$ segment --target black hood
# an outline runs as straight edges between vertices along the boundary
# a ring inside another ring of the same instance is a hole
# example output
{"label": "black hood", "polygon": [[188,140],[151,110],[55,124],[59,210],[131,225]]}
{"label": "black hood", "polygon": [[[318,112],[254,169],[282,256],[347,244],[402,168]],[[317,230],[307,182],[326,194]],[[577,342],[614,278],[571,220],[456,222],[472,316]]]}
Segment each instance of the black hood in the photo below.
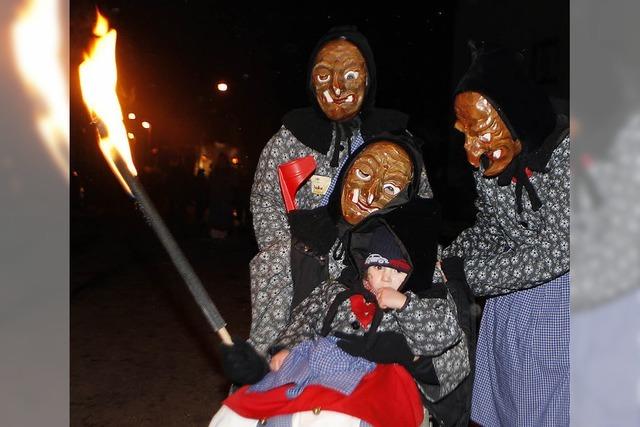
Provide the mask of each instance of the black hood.
{"label": "black hood", "polygon": [[376,68],[373,53],[367,39],[363,34],[359,32],[355,26],[340,26],[331,28],[324,36],[322,36],[313,50],[309,59],[307,71],[307,88],[308,94],[311,104],[316,112],[323,117],[325,117],[323,112],[317,101],[313,83],[312,72],[317,54],[324,45],[331,41],[340,39],[348,41],[354,44],[359,50],[364,57],[367,69],[367,85],[360,115],[365,116],[370,112],[375,103],[375,98],[377,87]]}
{"label": "black hood", "polygon": [[504,47],[481,45],[479,47],[471,42],[472,62],[468,70],[457,85],[454,95],[464,92],[477,92],[483,95],[497,111],[509,129],[514,139],[519,139],[523,146],[523,153],[532,152],[539,148],[545,139],[554,129],[556,122],[556,115],[550,101],[544,92],[535,86],[526,73],[523,54]]}
{"label": "black hood", "polygon": [[534,211],[538,210],[542,205],[535,189],[529,180],[527,170],[543,173],[554,149],[559,145],[568,128],[566,119],[557,115],[547,95],[530,80],[525,70],[523,54],[502,46],[494,46],[470,42],[472,53],[472,62],[469,68],[456,87],[454,96],[464,92],[477,92],[484,96],[497,111],[514,138],[521,142],[522,150],[496,179],[501,186],[511,185],[513,179],[516,178],[516,211],[522,214],[522,189],[526,189]]}
{"label": "black hood", "polygon": [[391,232],[412,268],[399,291],[403,292],[410,291],[422,296],[427,292],[433,292],[432,280],[437,256],[437,244],[441,221],[441,210],[439,204],[432,199],[416,198],[404,204],[384,213],[369,216],[347,233],[344,243],[348,249],[345,259],[346,267],[341,274],[340,282],[355,290],[361,290],[366,270],[364,262],[368,254],[374,232],[379,227],[385,227]]}
{"label": "black hood", "polygon": [[405,149],[413,163],[413,174],[412,179],[408,186],[393,199],[382,209],[369,215],[372,216],[387,212],[417,197],[420,184],[420,177],[424,168],[421,149],[422,141],[418,138],[388,133],[383,133],[374,137],[367,139],[363,145],[351,155],[349,160],[343,167],[338,177],[332,194],[327,205],[309,210],[292,210],[288,215],[292,236],[308,244],[315,252],[326,254],[338,237],[342,237],[352,226],[343,219],[341,209],[341,196],[343,181],[349,168],[361,151],[371,144],[380,141],[388,141],[396,143]]}
{"label": "black hood", "polygon": [[383,141],[387,141],[395,143],[404,148],[411,160],[413,165],[413,171],[412,180],[403,191],[402,191],[382,209],[372,214],[375,215],[381,212],[385,212],[416,197],[418,193],[420,184],[420,177],[424,169],[424,165],[421,148],[423,141],[418,138],[409,136],[404,134],[394,134],[385,132],[365,140],[364,144],[356,150],[342,168],[337,178],[333,193],[331,195],[327,207],[336,224],[345,224],[341,211],[341,197],[343,182],[347,173],[357,157],[366,147],[376,142]]}
{"label": "black hood", "polygon": [[[408,121],[408,116],[400,111],[374,108],[377,88],[377,75],[375,62],[372,50],[366,38],[353,26],[342,26],[333,28],[318,41],[309,58],[307,73],[306,88],[311,106],[292,110],[285,115],[282,121],[285,127],[291,131],[298,140],[307,146],[325,155],[329,152],[332,145],[332,136],[335,132],[338,142],[343,142],[350,137],[356,129],[360,129],[364,140],[385,131],[397,133],[406,129]],[[367,68],[367,86],[360,113],[352,119],[344,122],[334,122],[327,118],[317,101],[312,82],[312,72],[316,57],[320,49],[329,42],[337,39],[343,39],[349,41],[358,47],[365,60]]]}
{"label": "black hood", "polygon": [[[424,168],[420,149],[421,141],[404,135],[382,134],[367,140],[350,158],[338,176],[334,190],[330,197],[328,205],[306,210],[296,210],[289,212],[288,217],[292,239],[292,247],[302,247],[302,252],[292,249],[291,271],[294,282],[294,294],[292,303],[294,306],[307,296],[315,287],[328,278],[328,272],[325,265],[328,255],[340,260],[344,254],[346,266],[341,275],[344,284],[349,287],[349,291],[366,294],[370,299],[374,296],[362,288],[362,276],[356,262],[350,260],[349,243],[351,236],[350,231],[359,227],[364,221],[354,226],[346,222],[342,216],[340,201],[343,181],[354,160],[364,148],[373,143],[384,140],[394,142],[404,148],[411,158],[413,165],[413,177],[407,187],[402,191],[383,208],[369,215],[365,220],[384,216],[399,239],[411,239],[411,230],[402,228],[410,223],[404,219],[397,219],[391,214],[397,210],[404,212],[401,208],[406,204],[418,198],[418,194],[421,174]],[[430,262],[423,262],[428,256],[414,255],[411,250],[409,257],[417,268],[410,277],[429,276],[429,273],[420,273],[425,269],[429,269]],[[426,241],[431,240],[416,233],[414,237]],[[331,249],[338,238],[340,243],[331,254]],[[413,289],[415,285],[408,285],[405,289]],[[411,244],[411,248],[420,246]],[[417,279],[416,283],[424,283]],[[423,216],[428,216],[425,210]]]}

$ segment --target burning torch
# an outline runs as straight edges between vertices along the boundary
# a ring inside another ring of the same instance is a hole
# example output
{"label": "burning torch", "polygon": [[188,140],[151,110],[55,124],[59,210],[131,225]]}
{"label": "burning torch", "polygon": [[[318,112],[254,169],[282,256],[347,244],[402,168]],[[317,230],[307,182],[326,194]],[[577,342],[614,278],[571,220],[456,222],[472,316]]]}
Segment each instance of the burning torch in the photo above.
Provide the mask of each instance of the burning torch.
{"label": "burning torch", "polygon": [[219,335],[223,343],[229,345],[233,344],[225,323],[218,310],[208,295],[203,285],[166,226],[137,178],[137,172],[132,160],[121,108],[116,92],[117,72],[115,57],[116,31],[109,28],[108,21],[98,13],[97,23],[94,29],[95,40],[79,69],[82,95],[97,130],[100,148],[112,169],[127,192],[134,198],[137,205],[163,245],[208,322]]}

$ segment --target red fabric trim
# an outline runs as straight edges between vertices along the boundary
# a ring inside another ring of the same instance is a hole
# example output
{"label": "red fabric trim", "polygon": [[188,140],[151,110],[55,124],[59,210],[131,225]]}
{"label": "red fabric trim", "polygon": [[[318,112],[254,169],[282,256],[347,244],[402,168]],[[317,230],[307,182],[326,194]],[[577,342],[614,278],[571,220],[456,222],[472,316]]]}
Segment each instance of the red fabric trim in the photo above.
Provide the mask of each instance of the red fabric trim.
{"label": "red fabric trim", "polygon": [[366,329],[371,324],[376,310],[376,304],[366,302],[363,295],[358,294],[350,296],[351,309],[361,325]]}
{"label": "red fabric trim", "polygon": [[285,394],[290,385],[284,385],[266,392],[250,392],[247,385],[241,388],[222,403],[243,417],[256,419],[269,418],[274,416],[318,409],[344,413],[362,419],[376,427],[401,426],[419,426],[422,422],[424,415],[422,404],[417,388],[410,374],[398,364],[379,364],[373,371],[363,377],[361,382],[351,395],[347,396],[334,390],[318,385],[309,385],[296,399],[288,399]]}
{"label": "red fabric trim", "polygon": [[398,270],[404,272],[409,272],[411,269],[411,265],[410,267],[409,263],[402,259],[394,259],[390,260],[390,266]]}
{"label": "red fabric trim", "polygon": [[[533,171],[530,168],[526,167],[525,168],[525,172],[527,176],[527,177],[531,177],[533,175]],[[512,178],[512,183],[517,183],[517,180],[515,176],[513,177]]]}

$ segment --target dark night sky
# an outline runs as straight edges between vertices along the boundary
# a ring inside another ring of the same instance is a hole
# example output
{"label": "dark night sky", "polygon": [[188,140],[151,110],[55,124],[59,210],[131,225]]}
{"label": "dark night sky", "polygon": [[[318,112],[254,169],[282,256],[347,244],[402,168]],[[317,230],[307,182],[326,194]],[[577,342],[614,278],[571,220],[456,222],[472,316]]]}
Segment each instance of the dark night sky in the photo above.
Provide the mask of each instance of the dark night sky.
{"label": "dark night sky", "polygon": [[[423,120],[428,116],[435,117],[445,109],[451,62],[452,1],[430,2],[427,10],[409,9],[394,13],[387,10],[322,11],[308,6],[292,9],[228,6],[214,2],[100,1],[98,5],[118,31],[118,54],[121,96],[130,109],[142,112],[154,123],[154,135],[166,135],[168,139],[196,142],[213,138],[242,144],[250,157],[255,157],[270,135],[276,131],[281,117],[287,110],[307,104],[304,82],[308,56],[317,39],[332,26],[338,24],[355,24],[370,39],[379,69],[378,105],[402,110]],[[86,44],[93,19],[93,2],[73,1],[72,8],[73,65],[79,58],[79,52]],[[228,80],[231,90],[222,96],[213,90],[216,80]]]}
{"label": "dark night sky", "polygon": [[[373,49],[378,69],[378,106],[404,111],[412,117],[410,130],[427,140],[425,155],[435,188],[445,179],[443,171],[447,163],[460,162],[461,150],[453,153],[447,147],[451,138],[451,90],[467,59],[466,38],[480,34],[506,43],[515,41],[526,46],[550,39],[563,50],[568,43],[568,6],[560,8],[553,1],[523,2],[517,9],[505,0],[486,2],[474,0],[420,2],[420,7],[373,8],[352,2],[323,9],[310,2],[294,7],[268,7],[208,1],[181,1],[115,0],[101,1],[71,0],[71,38],[72,164],[78,168],[96,158],[92,132],[87,133],[86,117],[77,86],[76,71],[89,40],[97,5],[118,32],[117,53],[121,102],[126,111],[133,111],[153,124],[153,138],[157,145],[173,148],[215,140],[231,143],[242,150],[247,167],[251,171],[264,144],[280,125],[280,117],[290,109],[307,105],[305,79],[308,56],[318,38],[334,25],[353,24],[367,37]],[[566,62],[563,58],[551,89],[565,97],[568,93],[568,81],[563,81]],[[213,89],[218,80],[228,81],[230,90],[222,95]],[[500,13],[487,10],[484,4],[492,4]]]}

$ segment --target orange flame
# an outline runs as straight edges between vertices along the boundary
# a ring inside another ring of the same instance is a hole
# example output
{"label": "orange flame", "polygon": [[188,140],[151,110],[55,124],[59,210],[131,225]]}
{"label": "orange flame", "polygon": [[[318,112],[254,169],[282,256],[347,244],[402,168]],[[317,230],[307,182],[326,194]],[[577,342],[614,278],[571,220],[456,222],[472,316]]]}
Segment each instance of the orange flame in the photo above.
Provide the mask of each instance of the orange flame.
{"label": "orange flame", "polygon": [[69,180],[69,134],[68,115],[69,110],[68,87],[65,66],[68,60],[63,53],[61,34],[60,6],[58,0],[31,0],[21,9],[12,29],[13,48],[17,66],[26,88],[37,102],[36,121],[38,131],[56,165],[65,178]]}
{"label": "orange flame", "polygon": [[99,132],[99,145],[110,166],[128,192],[131,192],[115,166],[113,160],[116,153],[122,158],[130,172],[135,176],[137,172],[134,166],[128,142],[127,132],[124,125],[122,112],[116,91],[117,77],[117,70],[115,57],[116,33],[115,29],[109,29],[109,22],[97,11],[97,20],[94,30],[95,40],[79,69],[82,95],[85,103],[93,119],[100,122],[99,128],[104,124],[104,131]]}

